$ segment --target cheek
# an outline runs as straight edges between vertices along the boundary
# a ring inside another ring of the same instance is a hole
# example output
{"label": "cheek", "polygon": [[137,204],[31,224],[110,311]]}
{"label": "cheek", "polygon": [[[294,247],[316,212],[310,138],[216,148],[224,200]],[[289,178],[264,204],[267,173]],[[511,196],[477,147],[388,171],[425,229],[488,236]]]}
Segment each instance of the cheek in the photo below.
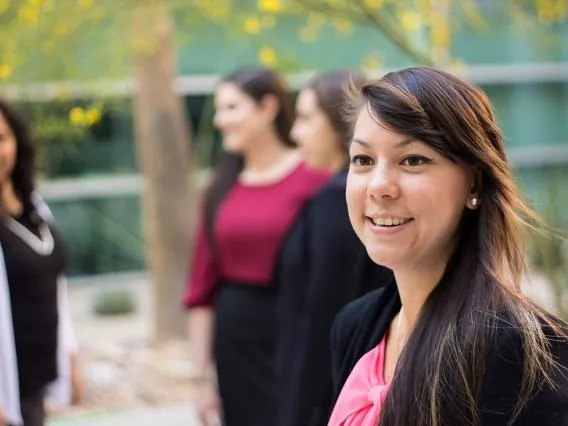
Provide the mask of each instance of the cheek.
{"label": "cheek", "polygon": [[334,139],[332,134],[328,130],[326,123],[319,120],[314,120],[310,123],[306,133],[306,138],[311,147],[318,152],[325,153],[331,150]]}
{"label": "cheek", "polygon": [[463,213],[466,190],[465,186],[458,176],[430,180],[423,185],[417,185],[412,189],[417,205],[416,207],[420,210],[421,214],[430,217],[432,223],[453,228],[459,221]]}
{"label": "cheek", "polygon": [[366,182],[362,177],[349,173],[348,175],[346,189],[346,201],[350,219],[354,228],[358,227],[360,222],[364,220],[364,216],[366,196]]}
{"label": "cheek", "polygon": [[13,161],[15,160],[16,152],[16,146],[15,141],[5,141],[1,146],[0,151],[3,157],[4,157],[4,161]]}

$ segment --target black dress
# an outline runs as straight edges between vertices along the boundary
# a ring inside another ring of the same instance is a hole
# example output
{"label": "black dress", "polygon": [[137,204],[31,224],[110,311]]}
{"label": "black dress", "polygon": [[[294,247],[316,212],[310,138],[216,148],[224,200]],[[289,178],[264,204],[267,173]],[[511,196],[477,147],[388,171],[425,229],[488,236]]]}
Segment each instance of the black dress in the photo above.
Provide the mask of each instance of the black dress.
{"label": "black dress", "polygon": [[278,292],[274,280],[275,266],[283,239],[313,195],[329,181],[329,176],[309,169],[302,164],[292,173],[277,183],[260,186],[251,186],[237,183],[223,201],[215,218],[215,252],[209,247],[203,227],[199,228],[187,293],[184,301],[186,308],[213,307],[215,322],[213,337],[213,352],[217,372],[223,415],[226,426],[266,426],[274,424],[275,403],[274,356],[277,339],[276,332],[276,303]]}
{"label": "black dress", "polygon": [[272,423],[281,426],[307,426],[326,425],[331,406],[332,394],[331,362],[329,348],[331,326],[336,313],[348,302],[390,281],[392,272],[375,264],[369,259],[363,246],[353,231],[348,216],[345,198],[346,173],[340,173],[314,197],[288,235],[283,245],[280,257],[277,282],[280,291],[278,301],[278,331],[279,339],[276,362],[278,398],[278,420]]}
{"label": "black dress", "polygon": [[[9,289],[18,373],[21,411],[25,426],[38,426],[43,425],[45,414],[43,407],[44,390],[46,385],[55,380],[58,374],[57,367],[57,332],[59,319],[57,302],[58,298],[58,278],[65,271],[67,264],[67,256],[62,238],[52,224],[48,225],[54,244],[50,254],[39,254],[16,233],[6,226],[6,218],[2,218],[3,223],[0,227],[0,241],[4,258]],[[32,214],[14,218],[23,227],[39,237],[38,226],[43,221],[33,212]]]}
{"label": "black dress", "polygon": [[[401,306],[396,284],[393,279],[387,286],[369,293],[348,305],[338,314],[332,330],[332,351],[334,382],[334,400],[336,399],[358,360],[365,354],[377,346]],[[477,401],[480,415],[480,426],[508,426],[520,390],[523,366],[521,337],[519,331],[511,327],[510,322],[503,320],[498,323],[492,334],[495,338],[488,353],[485,369],[485,375]],[[568,378],[565,371],[568,366],[568,343],[545,330],[552,354],[564,371],[555,377],[558,388],[553,390],[548,386],[540,387],[523,408],[515,421],[513,426],[553,426],[568,425]],[[453,405],[447,404],[444,420],[441,426],[454,426],[460,424],[456,414],[452,410]]]}

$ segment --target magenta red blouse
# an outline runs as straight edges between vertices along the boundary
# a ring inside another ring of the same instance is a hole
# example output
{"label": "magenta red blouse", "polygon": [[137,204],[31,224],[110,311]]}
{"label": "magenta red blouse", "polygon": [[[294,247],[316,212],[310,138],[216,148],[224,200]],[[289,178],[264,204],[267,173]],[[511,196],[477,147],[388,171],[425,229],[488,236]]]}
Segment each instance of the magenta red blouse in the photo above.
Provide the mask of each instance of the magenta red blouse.
{"label": "magenta red blouse", "polygon": [[312,170],[302,163],[282,180],[269,185],[255,186],[236,183],[219,208],[216,218],[214,233],[216,251],[215,255],[211,252],[203,226],[199,226],[195,250],[183,304],[188,308],[199,306],[210,306],[213,302],[219,284],[224,280],[236,281],[259,286],[269,285],[272,280],[276,261],[281,242],[302,209],[311,198],[331,177],[328,173]]}
{"label": "magenta red blouse", "polygon": [[358,361],[342,389],[333,410],[328,426],[376,426],[379,420],[381,408],[386,398],[389,386],[384,379],[384,370],[386,339],[386,334],[379,344],[372,350],[366,354]]}

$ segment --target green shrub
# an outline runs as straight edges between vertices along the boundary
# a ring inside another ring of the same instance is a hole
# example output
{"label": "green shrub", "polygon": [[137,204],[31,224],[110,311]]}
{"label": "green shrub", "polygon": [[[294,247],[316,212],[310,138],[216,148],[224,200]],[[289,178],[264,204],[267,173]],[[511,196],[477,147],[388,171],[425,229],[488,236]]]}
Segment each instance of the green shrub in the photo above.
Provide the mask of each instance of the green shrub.
{"label": "green shrub", "polygon": [[93,310],[95,314],[100,316],[129,314],[135,312],[136,308],[135,298],[129,290],[107,290],[106,291],[102,291],[96,295],[93,305]]}

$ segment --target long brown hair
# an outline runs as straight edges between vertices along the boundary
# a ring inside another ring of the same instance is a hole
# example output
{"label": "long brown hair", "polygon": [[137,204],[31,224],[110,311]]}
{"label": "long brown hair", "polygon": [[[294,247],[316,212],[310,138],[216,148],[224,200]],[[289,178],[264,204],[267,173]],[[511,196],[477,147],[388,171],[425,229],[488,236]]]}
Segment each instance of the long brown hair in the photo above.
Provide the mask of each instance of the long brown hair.
{"label": "long brown hair", "polygon": [[346,110],[352,120],[366,107],[373,117],[392,130],[410,136],[427,144],[455,163],[475,166],[479,174],[479,207],[475,210],[465,210],[460,226],[460,241],[441,280],[426,300],[417,323],[398,362],[389,393],[381,413],[380,426],[436,426],[445,424],[450,417],[460,425],[478,425],[480,421],[477,400],[483,381],[488,353],[496,342],[498,330],[508,329],[522,341],[523,374],[520,394],[513,411],[514,419],[542,380],[552,381],[552,369],[556,367],[542,328],[543,322],[561,334],[557,320],[545,314],[521,293],[521,280],[525,271],[524,230],[539,223],[537,216],[524,202],[515,185],[505,151],[502,133],[498,126],[489,100],[481,89],[446,72],[426,67],[416,67],[390,73],[379,80],[367,83],[358,92],[352,92]]}
{"label": "long brown hair", "polygon": [[10,176],[16,194],[23,205],[24,213],[28,214],[35,209],[32,200],[32,194],[35,188],[34,176],[36,171],[35,166],[35,147],[26,121],[20,113],[6,102],[0,99],[0,113],[4,118],[15,137],[17,147],[16,158],[16,162]]}

